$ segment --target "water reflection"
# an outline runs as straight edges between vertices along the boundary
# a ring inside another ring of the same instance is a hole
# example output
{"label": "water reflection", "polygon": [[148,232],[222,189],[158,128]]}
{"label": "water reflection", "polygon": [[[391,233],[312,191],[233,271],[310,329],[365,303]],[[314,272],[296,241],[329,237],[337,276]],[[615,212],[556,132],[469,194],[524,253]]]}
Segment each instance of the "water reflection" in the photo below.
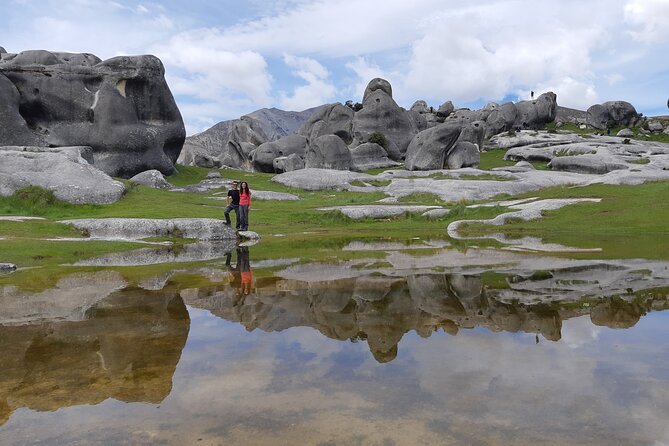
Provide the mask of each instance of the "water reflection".
{"label": "water reflection", "polygon": [[452,274],[422,274],[402,278],[377,276],[366,276],[330,281],[308,282],[293,280],[279,280],[267,281],[256,286],[255,292],[241,299],[238,286],[191,291],[183,295],[187,304],[208,310],[218,317],[242,324],[249,332],[258,329],[268,332],[280,331],[293,327],[302,326],[314,328],[327,337],[340,340],[366,341],[373,356],[378,362],[387,362],[396,358],[401,338],[411,330],[426,338],[439,329],[456,336],[460,330],[481,327],[494,331],[535,333],[550,341],[561,340],[562,321],[588,314],[594,324],[614,328],[627,328],[633,326],[641,316],[651,311],[669,309],[666,293],[642,295],[617,296],[595,299],[587,296],[580,300],[564,302],[543,302],[532,304],[504,302],[499,299],[500,294],[508,297],[508,290],[498,291],[486,288],[481,277]]}
{"label": "water reflection", "polygon": [[31,295],[13,288],[3,289],[0,295],[0,352],[0,425],[4,424],[15,409],[24,407],[39,411],[51,411],[64,407],[86,404],[96,404],[108,398],[129,402],[159,403],[171,392],[173,375],[188,335],[190,322],[187,310],[181,298],[173,291],[152,292],[135,288],[114,289],[123,286],[123,280],[115,274],[95,273],[72,276],[59,281],[57,289]]}

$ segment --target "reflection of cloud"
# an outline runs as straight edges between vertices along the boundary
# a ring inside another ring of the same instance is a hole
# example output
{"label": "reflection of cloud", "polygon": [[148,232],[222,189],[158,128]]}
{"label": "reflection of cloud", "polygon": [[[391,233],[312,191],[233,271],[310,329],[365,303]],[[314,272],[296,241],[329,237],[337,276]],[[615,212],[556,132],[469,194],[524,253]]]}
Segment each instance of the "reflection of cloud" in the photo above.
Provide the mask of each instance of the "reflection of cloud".
{"label": "reflection of cloud", "polygon": [[567,320],[563,322],[562,331],[562,339],[570,348],[575,349],[592,344],[598,340],[601,332],[603,328],[593,325],[589,316],[582,316],[576,318]]}

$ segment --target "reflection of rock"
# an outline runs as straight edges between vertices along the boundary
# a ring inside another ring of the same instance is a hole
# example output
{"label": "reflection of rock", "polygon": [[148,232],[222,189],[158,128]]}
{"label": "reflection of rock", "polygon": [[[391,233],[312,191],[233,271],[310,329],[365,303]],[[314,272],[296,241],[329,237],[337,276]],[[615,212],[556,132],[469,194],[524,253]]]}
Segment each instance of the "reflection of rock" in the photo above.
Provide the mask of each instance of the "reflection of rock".
{"label": "reflection of rock", "polygon": [[[83,317],[76,320],[45,319],[40,317],[40,322],[16,326],[0,324],[0,371],[0,424],[4,423],[16,408],[25,407],[39,411],[49,411],[68,406],[99,403],[108,398],[129,402],[159,403],[170,393],[172,384],[171,380],[189,331],[189,316],[181,298],[170,292],[150,292],[138,289],[122,289],[104,297],[88,308]],[[95,274],[89,277],[78,276],[74,283],[84,286],[95,287],[98,282]],[[22,295],[14,300],[26,299],[31,300],[31,296]],[[53,296],[53,303],[61,297]]]}
{"label": "reflection of rock", "polygon": [[646,312],[636,304],[624,301],[621,299],[611,298],[597,303],[591,311],[590,317],[594,325],[605,326],[612,328],[628,328],[633,327]]}

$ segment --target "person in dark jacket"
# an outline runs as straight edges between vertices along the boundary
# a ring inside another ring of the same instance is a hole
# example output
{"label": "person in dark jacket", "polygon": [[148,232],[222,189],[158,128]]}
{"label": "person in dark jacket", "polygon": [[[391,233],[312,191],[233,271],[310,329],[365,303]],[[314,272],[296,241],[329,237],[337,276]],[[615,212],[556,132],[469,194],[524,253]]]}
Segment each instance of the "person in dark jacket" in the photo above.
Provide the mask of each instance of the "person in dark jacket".
{"label": "person in dark jacket", "polygon": [[240,229],[239,204],[239,198],[240,198],[237,181],[232,181],[232,189],[228,191],[227,195],[226,200],[227,205],[224,211],[224,213],[227,225],[231,225],[230,212],[234,210],[236,221],[236,229]]}

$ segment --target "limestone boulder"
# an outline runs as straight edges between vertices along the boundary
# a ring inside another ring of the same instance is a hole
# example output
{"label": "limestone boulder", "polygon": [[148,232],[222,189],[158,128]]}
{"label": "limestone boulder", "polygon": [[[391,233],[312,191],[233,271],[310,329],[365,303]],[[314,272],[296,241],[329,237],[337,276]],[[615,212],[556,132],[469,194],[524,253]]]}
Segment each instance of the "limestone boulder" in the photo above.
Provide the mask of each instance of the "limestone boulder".
{"label": "limestone boulder", "polygon": [[296,154],[292,154],[286,157],[278,157],[274,159],[273,164],[274,172],[281,173],[288,172],[305,168],[305,164],[304,159],[300,156]]}
{"label": "limestone boulder", "polygon": [[161,172],[157,170],[151,170],[142,172],[132,177],[129,181],[132,183],[138,184],[157,189],[170,189],[172,186],[167,180]]}
{"label": "limestone boulder", "polygon": [[459,141],[446,153],[446,166],[450,169],[457,169],[467,167],[478,167],[480,163],[480,152],[476,144],[468,141]]}
{"label": "limestone boulder", "polygon": [[515,105],[511,101],[498,106],[497,108],[491,111],[486,120],[486,137],[489,138],[492,136],[512,129],[516,121],[517,113]]}
{"label": "limestone boulder", "polygon": [[255,171],[272,173],[276,172],[274,164],[274,160],[278,157],[286,157],[292,155],[296,155],[300,157],[305,157],[308,145],[307,138],[301,135],[293,134],[279,139],[275,141],[263,143],[253,152],[253,167]]}
{"label": "limestone boulder", "polygon": [[453,105],[452,101],[447,101],[440,105],[438,109],[437,114],[443,116],[441,117],[446,117],[450,115],[455,109],[454,105]]}
{"label": "limestone boulder", "polygon": [[442,169],[446,164],[446,157],[447,153],[453,146],[458,139],[462,130],[462,126],[458,123],[445,123],[418,133],[412,140],[407,150],[405,164],[406,169],[411,170],[429,170]]}
{"label": "limestone boulder", "polygon": [[55,53],[44,51],[27,51],[11,57],[2,57],[0,64],[0,139],[0,145],[15,144],[54,146],[86,145],[92,147],[95,166],[110,175],[128,178],[145,170],[156,169],[165,174],[172,173],[185,138],[185,130],[182,118],[164,77],[164,69],[160,60],[153,56],[120,56],[103,61],[89,54]]}
{"label": "limestone boulder", "polygon": [[557,96],[552,92],[548,92],[541,95],[536,99],[531,101],[521,101],[515,104],[516,112],[516,118],[514,123],[514,127],[519,127],[523,129],[542,129],[546,124],[554,121],[557,114]]}
{"label": "limestone boulder", "polygon": [[588,125],[597,129],[604,130],[610,127],[632,127],[640,117],[631,103],[623,101],[610,101],[602,104],[597,104],[588,108],[586,115],[586,121]]}
{"label": "limestone boulder", "polygon": [[347,144],[351,143],[353,138],[352,133],[352,126],[354,113],[352,109],[339,103],[329,104],[321,108],[308,119],[299,130],[298,133],[311,141],[323,135],[337,135]]}
{"label": "limestone boulder", "polygon": [[399,166],[401,164],[394,161],[389,158],[384,148],[375,143],[364,143],[350,150],[352,161],[352,165],[351,170],[360,171],[379,168]]}
{"label": "limestone boulder", "polygon": [[406,111],[398,105],[392,98],[390,84],[382,79],[373,79],[367,87],[363,101],[363,108],[354,114],[353,127],[354,146],[368,141],[370,135],[375,132],[383,133],[388,142],[386,149],[390,158],[394,160],[403,159],[410,141],[416,133],[416,127]]}
{"label": "limestone boulder", "polygon": [[420,114],[424,114],[431,113],[431,110],[426,101],[422,100],[418,100],[414,102],[415,103],[411,106],[410,111],[416,112]]}
{"label": "limestone boulder", "polygon": [[628,128],[624,128],[617,132],[616,136],[621,137],[627,138],[632,137],[634,136],[634,132],[630,129]]}
{"label": "limestone boulder", "polygon": [[464,126],[458,138],[458,142],[469,142],[475,145],[479,152],[483,150],[483,146],[484,140],[486,133],[486,123],[482,121],[476,121]]}
{"label": "limestone boulder", "polygon": [[349,170],[352,166],[352,160],[350,151],[342,139],[334,135],[323,135],[310,142],[305,159],[305,168],[316,168],[342,170]]}
{"label": "limestone boulder", "polygon": [[612,156],[593,154],[585,154],[574,156],[561,156],[553,158],[548,164],[551,169],[555,170],[589,174],[605,174],[614,170],[629,169],[629,165]]}
{"label": "limestone boulder", "polygon": [[17,190],[30,186],[36,186],[53,191],[54,195],[59,199],[67,202],[79,204],[108,204],[118,201],[125,192],[125,186],[121,182],[114,180],[108,175],[87,162],[84,157],[86,152],[89,148],[82,149],[77,147],[56,149],[36,147],[5,147],[0,152],[0,195],[7,196],[14,194]]}
{"label": "limestone boulder", "polygon": [[651,132],[655,133],[659,133],[663,132],[664,128],[661,122],[656,120],[652,120],[648,122],[648,128]]}

